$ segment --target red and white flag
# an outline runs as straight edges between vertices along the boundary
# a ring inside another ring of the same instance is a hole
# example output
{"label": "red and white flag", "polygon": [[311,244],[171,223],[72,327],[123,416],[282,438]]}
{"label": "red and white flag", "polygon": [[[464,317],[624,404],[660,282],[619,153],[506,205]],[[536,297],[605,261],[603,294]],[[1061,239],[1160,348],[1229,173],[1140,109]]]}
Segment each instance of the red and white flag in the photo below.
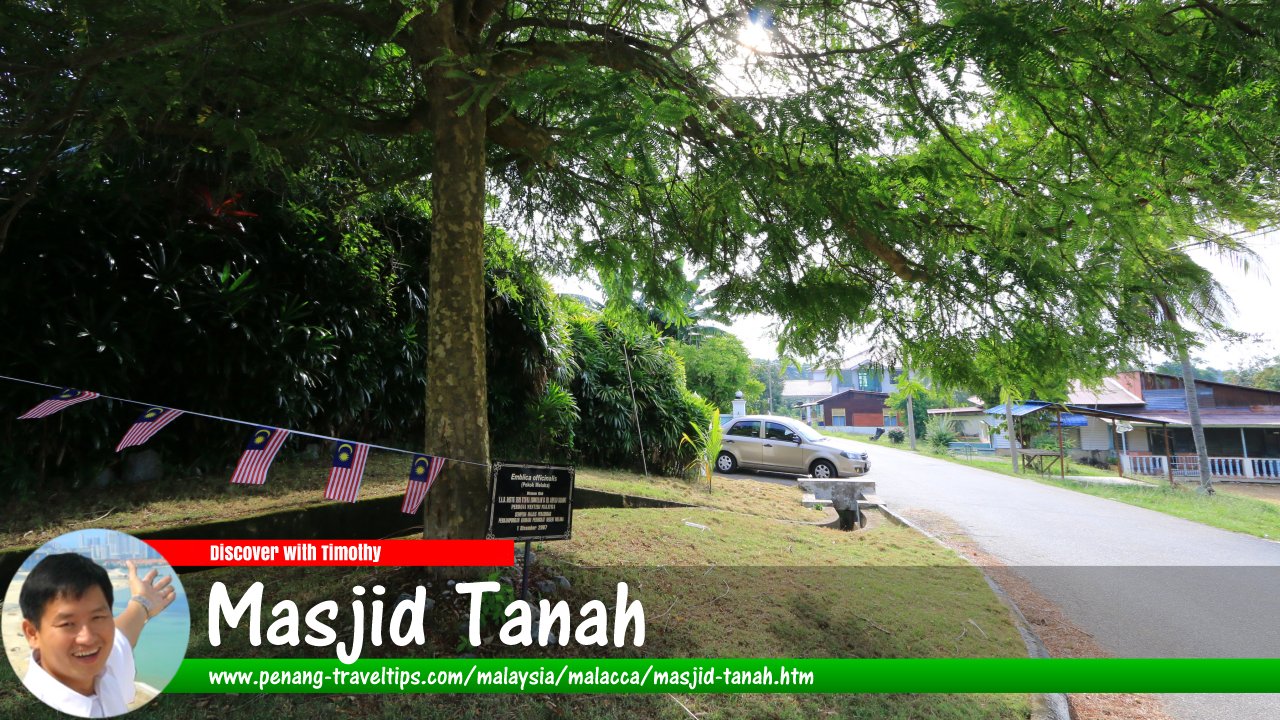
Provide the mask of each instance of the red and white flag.
{"label": "red and white flag", "polygon": [[425,496],[437,477],[445,461],[444,457],[436,457],[418,454],[414,456],[410,469],[408,482],[401,508],[401,512],[407,514],[417,514]]}
{"label": "red and white flag", "polygon": [[43,418],[58,412],[72,405],[99,397],[98,393],[83,391],[68,388],[63,390],[57,395],[41,403],[16,419],[36,419]]}
{"label": "red and white flag", "polygon": [[121,440],[116,449],[116,453],[128,447],[142,445],[163,428],[183,413],[182,411],[160,407],[152,407],[142,414]]}
{"label": "red and white flag", "polygon": [[246,446],[230,481],[232,483],[261,485],[265,483],[267,472],[273,460],[289,433],[289,430],[267,427],[258,427]]}
{"label": "red and white flag", "polygon": [[343,441],[338,443],[333,458],[331,471],[324,496],[325,499],[356,502],[369,449],[368,445]]}

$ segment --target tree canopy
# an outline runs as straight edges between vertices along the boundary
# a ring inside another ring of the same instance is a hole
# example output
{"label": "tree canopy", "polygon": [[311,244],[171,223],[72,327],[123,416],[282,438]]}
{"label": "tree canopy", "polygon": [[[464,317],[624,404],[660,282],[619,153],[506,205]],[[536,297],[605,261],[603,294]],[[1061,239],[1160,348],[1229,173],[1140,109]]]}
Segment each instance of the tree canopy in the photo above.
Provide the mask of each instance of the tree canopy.
{"label": "tree canopy", "polygon": [[[5,131],[0,242],[24,205],[54,176],[100,173],[107,145],[185,142],[188,164],[216,145],[234,154],[221,172],[223,198],[249,179],[286,186],[303,202],[317,183],[355,196],[396,187],[430,204],[432,233],[430,276],[428,367],[426,412],[428,450],[482,463],[488,460],[485,397],[482,247],[486,220],[517,229],[544,262],[563,269],[592,267],[654,299],[685,282],[681,259],[705,272],[721,310],[768,312],[781,317],[785,351],[814,356],[850,332],[870,333],[876,346],[947,385],[1059,392],[1070,377],[1095,378],[1146,344],[1169,346],[1174,337],[1149,310],[1153,287],[1180,308],[1214,308],[1213,280],[1181,250],[1188,241],[1237,250],[1223,223],[1253,225],[1275,216],[1280,129],[1276,87],[1280,6],[1257,2],[1009,3],[986,0],[804,0],[760,5],[660,0],[581,2],[479,0],[342,2],[338,0],[103,3],[69,0],[6,5],[0,65],[0,117]],[[432,492],[427,531],[456,536],[478,534],[481,470],[462,469]]]}

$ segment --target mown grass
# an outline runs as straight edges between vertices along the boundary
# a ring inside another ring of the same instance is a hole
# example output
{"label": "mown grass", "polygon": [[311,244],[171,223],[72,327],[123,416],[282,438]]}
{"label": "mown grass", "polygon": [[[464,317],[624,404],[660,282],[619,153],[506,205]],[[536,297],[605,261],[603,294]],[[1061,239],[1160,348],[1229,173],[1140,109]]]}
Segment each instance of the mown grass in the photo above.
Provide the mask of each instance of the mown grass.
{"label": "mown grass", "polygon": [[1035,478],[1045,483],[1100,497],[1119,501],[1220,528],[1270,539],[1280,539],[1280,506],[1272,502],[1221,492],[1208,495],[1198,492],[1195,485],[1113,485],[1075,481],[1068,479],[1064,481],[1056,477]]}
{"label": "mown grass", "polygon": [[[86,528],[116,529],[125,532],[138,532],[205,522],[251,517],[272,512],[310,507],[332,502],[322,498],[330,464],[327,458],[318,461],[276,460],[264,486],[230,484],[230,473],[193,477],[171,478],[152,484],[81,489],[40,498],[26,498],[9,504],[0,522],[0,548],[34,547],[69,531]],[[403,493],[407,477],[407,456],[375,453],[368,460],[359,497],[367,499]]]}
{"label": "mown grass", "polygon": [[794,486],[744,480],[728,479],[717,476],[712,480],[710,493],[705,479],[687,480],[679,478],[645,477],[622,471],[581,468],[576,471],[575,483],[583,487],[610,492],[677,502],[735,511],[748,512],[764,517],[807,522],[819,521],[825,516],[823,512],[803,507],[799,501],[803,494]]}

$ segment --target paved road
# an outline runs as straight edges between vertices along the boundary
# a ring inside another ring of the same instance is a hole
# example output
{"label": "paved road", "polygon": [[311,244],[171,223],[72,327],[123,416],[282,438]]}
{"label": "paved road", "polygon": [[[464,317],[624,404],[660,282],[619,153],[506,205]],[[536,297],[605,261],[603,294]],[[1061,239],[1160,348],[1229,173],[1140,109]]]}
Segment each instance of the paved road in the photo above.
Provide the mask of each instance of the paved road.
{"label": "paved road", "polygon": [[[1280,657],[1280,543],[1229,532],[1140,508],[1026,480],[882,447],[869,450],[878,494],[890,508],[927,528],[942,515],[987,553],[1019,571],[1041,594],[1057,603],[1070,620],[1108,651],[1121,657]],[[1280,695],[1165,695],[1166,710],[1181,720],[1271,720],[1280,717]]]}

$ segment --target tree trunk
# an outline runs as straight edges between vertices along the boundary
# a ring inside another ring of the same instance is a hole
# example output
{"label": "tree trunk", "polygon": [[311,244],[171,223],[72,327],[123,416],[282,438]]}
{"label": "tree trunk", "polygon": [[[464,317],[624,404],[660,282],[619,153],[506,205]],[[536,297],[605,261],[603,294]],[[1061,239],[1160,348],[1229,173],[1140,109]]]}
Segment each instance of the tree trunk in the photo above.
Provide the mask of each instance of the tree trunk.
{"label": "tree trunk", "polygon": [[478,102],[462,112],[461,107],[473,90],[464,82],[447,78],[441,69],[430,72],[434,158],[432,180],[432,227],[429,287],[426,405],[426,451],[466,462],[448,462],[423,504],[424,539],[482,539],[486,531],[489,493],[489,427],[487,413],[486,347],[484,297],[485,113]]}
{"label": "tree trunk", "polygon": [[[1194,375],[1186,342],[1175,311],[1169,303],[1161,296],[1157,295],[1156,300],[1164,314],[1167,322],[1172,326],[1173,338],[1181,365],[1185,397],[1189,415],[1194,444],[1197,452],[1200,480],[1200,491],[1211,494],[1214,492],[1212,485],[1207,449],[1196,388]],[[1173,456],[1173,449],[1168,446],[1168,435],[1166,430],[1166,450],[1171,460]]]}
{"label": "tree trunk", "polygon": [[1214,493],[1213,489],[1206,443],[1196,388],[1194,374],[1185,342],[1179,340],[1177,346],[1179,357],[1181,364],[1185,395],[1190,419],[1193,438],[1197,454],[1200,478],[1200,490],[1207,493]]}
{"label": "tree trunk", "polygon": [[913,397],[909,394],[907,397],[908,433],[909,441],[911,450],[916,451],[916,436],[914,415],[913,406]]}

